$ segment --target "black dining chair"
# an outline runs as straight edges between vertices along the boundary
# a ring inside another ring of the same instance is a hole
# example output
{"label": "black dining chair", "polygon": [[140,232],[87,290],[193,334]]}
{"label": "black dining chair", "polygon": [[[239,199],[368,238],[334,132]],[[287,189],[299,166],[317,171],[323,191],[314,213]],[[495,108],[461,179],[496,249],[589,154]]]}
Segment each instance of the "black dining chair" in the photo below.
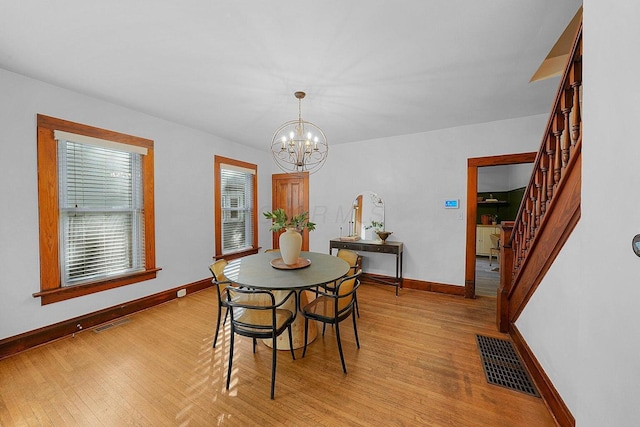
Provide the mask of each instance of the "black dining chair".
{"label": "black dining chair", "polygon": [[[340,258],[344,260],[350,265],[350,269],[348,274],[354,274],[362,268],[362,257],[363,256],[352,250],[342,248],[338,250],[337,255]],[[354,304],[356,313],[358,317],[360,317],[358,300],[357,293],[354,296]]]}
{"label": "black dining chair", "polygon": [[220,328],[221,312],[222,308],[225,307],[225,316],[222,324],[226,323],[228,315],[228,308],[225,300],[223,296],[224,291],[231,283],[224,275],[223,271],[227,264],[227,261],[223,259],[219,259],[210,265],[209,268],[213,276],[212,282],[216,288],[218,297],[217,314],[217,318],[215,334],[213,342],[213,348],[217,347],[216,346]]}
{"label": "black dining chair", "polygon": [[354,314],[354,308],[356,291],[360,285],[359,277],[363,270],[358,270],[355,274],[342,278],[337,285],[334,290],[318,291],[318,297],[300,309],[305,319],[305,328],[304,347],[302,357],[306,355],[308,336],[308,324],[309,320],[315,320],[327,324],[335,325],[337,343],[344,374],[348,373],[344,359],[340,335],[339,323],[351,316],[353,321],[353,325],[357,348],[360,348],[359,340],[357,331],[356,318]]}
{"label": "black dining chair", "polygon": [[295,299],[294,307],[298,307],[297,292],[291,291],[277,303],[273,292],[266,290],[247,289],[243,288],[226,287],[226,305],[230,311],[231,333],[228,372],[226,388],[229,389],[232,369],[234,346],[234,338],[236,334],[252,338],[253,342],[253,352],[256,353],[256,339],[272,339],[272,365],[271,388],[271,399],[274,399],[277,353],[277,337],[287,329],[292,359],[295,360],[292,338],[291,325],[296,317],[296,312],[287,309],[279,308],[291,298]]}
{"label": "black dining chair", "polygon": [[[361,269],[362,259],[363,257],[355,251],[341,248],[338,251],[336,255],[337,257],[342,259],[349,264],[350,268],[348,274],[353,274]],[[322,286],[328,291],[335,291],[337,285],[340,281],[336,281],[334,282],[330,282]],[[355,308],[357,316],[360,317],[357,294],[354,296],[355,300]],[[323,336],[325,329],[325,325],[323,325]],[[316,296],[319,294],[316,292]]]}

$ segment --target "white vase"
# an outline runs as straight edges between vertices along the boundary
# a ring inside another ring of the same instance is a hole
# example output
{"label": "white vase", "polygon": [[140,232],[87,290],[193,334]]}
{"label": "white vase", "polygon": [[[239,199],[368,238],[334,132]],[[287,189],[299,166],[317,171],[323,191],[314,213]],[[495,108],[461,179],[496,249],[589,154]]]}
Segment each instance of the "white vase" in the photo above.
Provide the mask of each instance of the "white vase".
{"label": "white vase", "polygon": [[285,232],[280,235],[279,240],[279,247],[283,262],[287,265],[292,265],[297,263],[300,255],[302,244],[302,235],[294,228],[287,228]]}

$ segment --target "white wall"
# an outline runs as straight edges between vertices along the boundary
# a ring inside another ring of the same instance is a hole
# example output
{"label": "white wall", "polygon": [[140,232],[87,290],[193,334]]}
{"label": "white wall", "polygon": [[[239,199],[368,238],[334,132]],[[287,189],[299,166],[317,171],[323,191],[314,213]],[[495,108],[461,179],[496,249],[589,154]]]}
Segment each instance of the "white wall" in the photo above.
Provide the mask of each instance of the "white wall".
{"label": "white wall", "polygon": [[[540,143],[547,115],[535,116],[397,137],[364,141],[331,147],[330,157],[322,170],[311,176],[311,216],[318,226],[311,236],[311,250],[328,252],[328,239],[339,236],[341,225],[347,231],[351,203],[358,193],[369,189],[376,192],[385,200],[385,228],[393,233],[388,241],[403,241],[405,245],[404,274],[406,278],[463,286],[464,282],[467,158],[536,151]],[[390,275],[395,274],[395,264],[390,256],[368,253],[364,268],[369,272]],[[460,210],[444,209],[445,199],[460,199]]]}
{"label": "white wall", "polygon": [[516,323],[518,328],[568,407],[575,416],[579,395],[578,384],[580,372],[576,360],[580,358],[578,351],[578,340],[579,306],[575,301],[583,291],[581,285],[584,278],[581,266],[583,225],[581,221],[577,226],[545,277],[543,283],[539,286]]}
{"label": "white wall", "polygon": [[638,54],[640,3],[635,1],[584,0],[585,42],[584,46],[583,167],[581,217],[580,224],[529,305],[516,324],[562,395],[576,419],[577,426],[640,426],[640,406],[637,399],[640,394],[640,338],[638,324],[638,302],[640,298],[640,259],[632,253],[631,238],[640,232],[640,176],[638,169],[640,146],[637,140],[637,123],[640,116],[640,93],[635,82],[640,74],[640,58]]}
{"label": "white wall", "polygon": [[[2,176],[0,187],[0,301],[0,339],[58,322],[209,277],[208,265],[214,252],[213,177],[213,156],[217,154],[259,164],[259,181],[270,184],[272,170],[271,159],[266,154],[210,135],[27,78],[0,69],[0,127],[2,131],[0,142],[0,169]],[[32,294],[39,291],[39,263],[36,143],[36,117],[38,113],[155,140],[155,204],[157,265],[162,268],[157,279],[44,306]],[[260,185],[259,190],[259,203],[270,207],[271,197],[270,185]],[[261,246],[270,246],[270,232],[262,227],[259,239]]]}

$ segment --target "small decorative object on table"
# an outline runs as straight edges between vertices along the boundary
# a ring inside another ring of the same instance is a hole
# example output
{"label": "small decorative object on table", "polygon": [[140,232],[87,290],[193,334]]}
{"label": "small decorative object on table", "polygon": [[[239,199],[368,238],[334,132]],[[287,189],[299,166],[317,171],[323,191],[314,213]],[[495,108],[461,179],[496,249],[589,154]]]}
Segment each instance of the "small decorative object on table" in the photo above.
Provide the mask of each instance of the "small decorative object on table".
{"label": "small decorative object on table", "polygon": [[315,223],[308,221],[308,211],[289,218],[283,209],[281,208],[271,212],[264,212],[263,215],[268,219],[273,221],[270,231],[278,232],[286,228],[286,232],[280,235],[279,242],[280,250],[284,264],[289,265],[296,265],[299,261],[302,243],[301,231],[306,228],[310,231],[315,230]]}
{"label": "small decorative object on table", "polygon": [[340,240],[347,241],[357,241],[361,239],[361,237],[356,235],[352,235],[354,236],[344,236],[339,238]]}
{"label": "small decorative object on table", "polygon": [[270,261],[271,266],[277,269],[284,270],[293,270],[307,267],[311,265],[311,261],[308,259],[300,257],[296,263],[292,264],[285,264],[283,258],[277,258]]}
{"label": "small decorative object on table", "polygon": [[386,239],[394,232],[386,231],[376,231],[376,233],[383,243],[385,243]]}

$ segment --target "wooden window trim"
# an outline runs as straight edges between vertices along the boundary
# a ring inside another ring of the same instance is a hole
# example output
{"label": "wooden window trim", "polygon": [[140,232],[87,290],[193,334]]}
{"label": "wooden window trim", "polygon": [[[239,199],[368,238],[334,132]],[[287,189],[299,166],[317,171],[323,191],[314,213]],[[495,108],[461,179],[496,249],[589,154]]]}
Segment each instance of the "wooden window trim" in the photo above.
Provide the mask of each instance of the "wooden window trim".
{"label": "wooden window trim", "polygon": [[214,258],[234,259],[243,256],[257,253],[259,249],[258,245],[257,210],[254,213],[252,225],[254,231],[253,236],[252,248],[233,253],[222,254],[222,211],[221,207],[222,203],[221,174],[221,163],[253,170],[255,171],[254,178],[253,205],[255,210],[257,208],[258,178],[257,180],[258,169],[257,165],[237,160],[216,155],[214,158],[214,205],[215,227],[215,253]]}
{"label": "wooden window trim", "polygon": [[[44,305],[114,288],[155,278],[158,270],[155,263],[154,177],[153,141],[142,138],[37,114],[37,150],[40,252],[40,291],[32,295],[41,298],[41,304]],[[143,271],[62,288],[60,276],[58,182],[57,145],[54,136],[54,129],[146,148],[148,154],[142,157],[145,234],[145,270]]]}

